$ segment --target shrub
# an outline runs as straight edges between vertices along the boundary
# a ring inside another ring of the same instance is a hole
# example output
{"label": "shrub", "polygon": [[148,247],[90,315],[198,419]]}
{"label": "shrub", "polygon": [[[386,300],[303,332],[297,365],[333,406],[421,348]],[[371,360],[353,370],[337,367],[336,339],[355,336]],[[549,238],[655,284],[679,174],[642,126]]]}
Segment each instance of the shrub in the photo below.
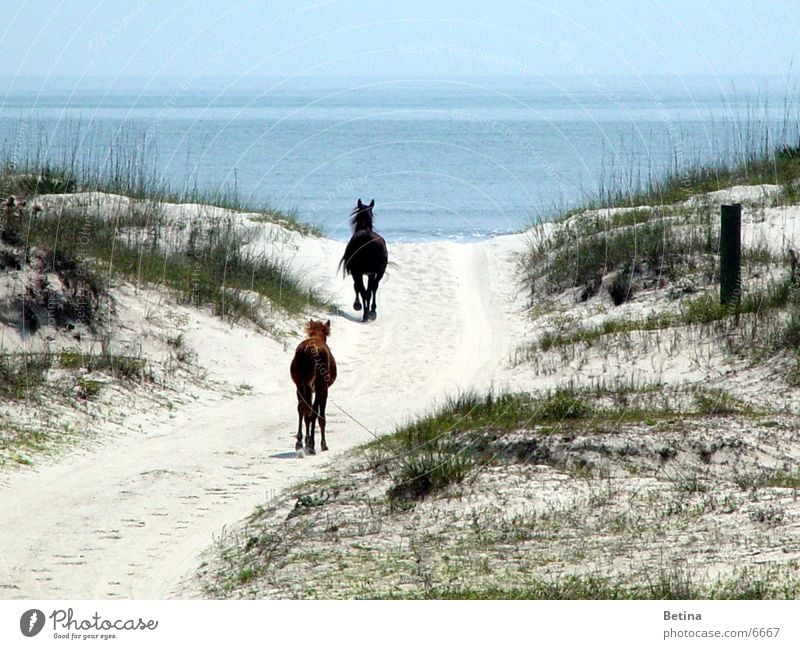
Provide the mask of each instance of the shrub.
{"label": "shrub", "polygon": [[46,374],[52,365],[52,357],[47,354],[1,354],[0,359],[0,395],[4,398],[20,399],[27,398],[44,382]]}
{"label": "shrub", "polygon": [[616,272],[608,286],[608,291],[614,304],[618,306],[630,300],[633,295],[633,290],[631,281],[633,272],[631,267],[626,264],[623,268]]}
{"label": "shrub", "polygon": [[476,465],[475,455],[456,445],[431,443],[416,452],[404,456],[399,459],[399,469],[394,477],[394,483],[386,495],[393,499],[419,500],[434,492],[439,491],[452,484],[460,483]]}

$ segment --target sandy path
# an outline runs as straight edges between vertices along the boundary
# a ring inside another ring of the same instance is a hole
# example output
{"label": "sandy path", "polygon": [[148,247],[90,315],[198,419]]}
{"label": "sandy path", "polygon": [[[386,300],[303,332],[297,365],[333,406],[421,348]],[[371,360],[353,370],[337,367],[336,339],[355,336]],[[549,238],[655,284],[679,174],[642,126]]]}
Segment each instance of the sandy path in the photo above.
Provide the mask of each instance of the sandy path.
{"label": "sandy path", "polygon": [[[0,597],[56,599],[89,598],[163,598],[179,596],[178,581],[197,566],[198,556],[225,526],[235,522],[294,481],[312,476],[342,451],[400,423],[457,389],[501,387],[510,380],[506,361],[524,323],[515,296],[513,253],[523,246],[522,237],[506,237],[477,244],[433,243],[390,246],[394,266],[379,293],[379,319],[367,326],[353,320],[352,311],[333,318],[332,347],[341,371],[328,403],[330,453],[300,460],[293,457],[294,393],[287,373],[292,348],[253,339],[248,346],[231,344],[223,326],[212,332],[199,328],[189,336],[190,344],[234,374],[239,367],[253,385],[252,394],[184,405],[169,415],[143,415],[140,421],[130,420],[129,432],[85,453],[74,453],[56,465],[12,476],[0,494]],[[351,284],[327,273],[328,281],[340,304],[352,302]],[[326,241],[322,248],[338,250],[342,245]]]}

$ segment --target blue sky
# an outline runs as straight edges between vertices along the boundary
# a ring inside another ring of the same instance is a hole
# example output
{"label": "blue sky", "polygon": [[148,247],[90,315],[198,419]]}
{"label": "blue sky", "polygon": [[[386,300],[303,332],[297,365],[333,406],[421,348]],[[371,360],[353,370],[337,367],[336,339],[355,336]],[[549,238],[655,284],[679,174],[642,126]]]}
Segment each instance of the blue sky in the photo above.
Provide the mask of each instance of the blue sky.
{"label": "blue sky", "polygon": [[2,56],[0,60],[0,77],[109,76],[174,77],[331,75],[396,77],[401,76],[540,75],[690,75],[772,74],[786,76],[800,61],[800,12],[795,2],[753,0],[657,2],[648,0],[531,2],[521,0],[357,1],[343,0],[248,1],[64,0],[0,0]]}

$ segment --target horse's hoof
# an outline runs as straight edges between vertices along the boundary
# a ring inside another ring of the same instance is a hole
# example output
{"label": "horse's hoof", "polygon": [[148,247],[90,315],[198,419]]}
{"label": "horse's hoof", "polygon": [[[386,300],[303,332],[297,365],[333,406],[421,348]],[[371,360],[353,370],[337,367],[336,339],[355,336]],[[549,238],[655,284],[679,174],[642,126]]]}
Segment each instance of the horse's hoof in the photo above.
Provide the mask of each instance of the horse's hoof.
{"label": "horse's hoof", "polygon": [[316,455],[316,453],[315,449],[311,447],[307,447],[305,450],[305,453],[310,456],[315,455]]}
{"label": "horse's hoof", "polygon": [[296,457],[299,459],[301,459],[305,457],[304,451],[301,447],[300,449],[296,449]]}
{"label": "horse's hoof", "polygon": [[327,444],[322,444],[321,447],[321,451],[328,451],[328,447]]}
{"label": "horse's hoof", "polygon": [[377,314],[375,310],[372,310],[369,315],[369,320],[374,320],[377,318]]}
{"label": "horse's hoof", "polygon": [[353,307],[355,311],[360,311],[362,307],[360,302],[354,302]]}

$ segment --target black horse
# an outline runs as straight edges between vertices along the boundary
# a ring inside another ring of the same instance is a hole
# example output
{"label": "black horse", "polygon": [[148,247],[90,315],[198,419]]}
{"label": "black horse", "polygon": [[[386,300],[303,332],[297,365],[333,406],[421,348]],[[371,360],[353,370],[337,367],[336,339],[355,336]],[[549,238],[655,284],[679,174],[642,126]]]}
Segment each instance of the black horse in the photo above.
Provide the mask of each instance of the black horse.
{"label": "black horse", "polygon": [[[384,275],[388,262],[388,253],[384,239],[373,230],[373,215],[374,199],[366,206],[359,197],[357,205],[351,214],[351,223],[353,227],[353,234],[347,245],[339,266],[344,265],[344,274],[350,274],[354,281],[355,301],[353,306],[356,311],[362,310],[362,300],[364,308],[362,322],[376,318],[376,295],[380,280]],[[368,283],[365,289],[363,278],[365,274],[368,278]]]}

